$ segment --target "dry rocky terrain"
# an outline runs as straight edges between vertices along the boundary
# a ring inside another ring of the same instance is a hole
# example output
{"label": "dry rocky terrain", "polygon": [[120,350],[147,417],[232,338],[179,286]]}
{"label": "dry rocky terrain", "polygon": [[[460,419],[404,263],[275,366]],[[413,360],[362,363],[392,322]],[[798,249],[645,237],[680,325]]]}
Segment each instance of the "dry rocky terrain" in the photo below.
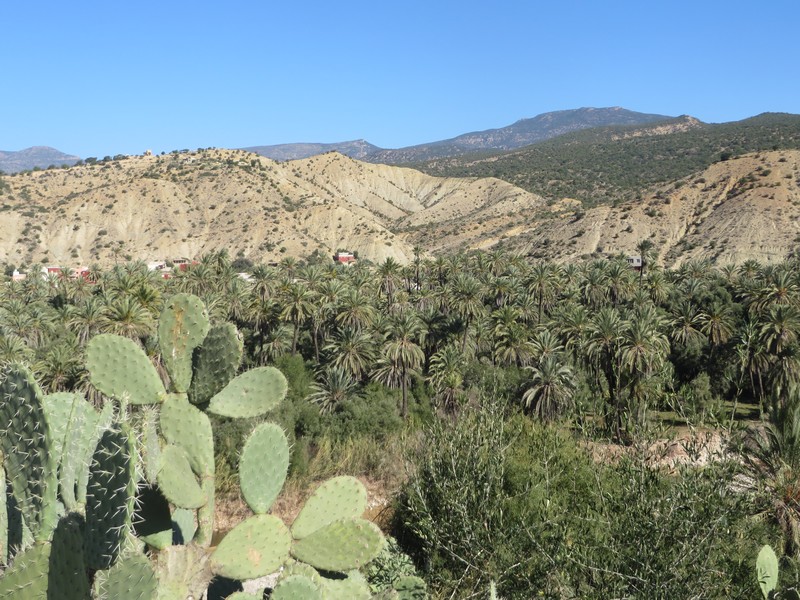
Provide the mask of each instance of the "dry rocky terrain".
{"label": "dry rocky terrain", "polygon": [[766,262],[782,260],[796,245],[800,231],[800,151],[780,151],[749,155],[714,164],[704,172],[643,193],[634,203],[583,210],[577,201],[566,199],[547,200],[497,179],[431,177],[413,169],[365,163],[334,153],[281,163],[242,151],[201,150],[158,156],[138,156],[89,165],[4,176],[0,182],[0,260],[17,266],[37,262],[65,265],[107,263],[126,257],[146,260],[196,256],[219,248],[256,261],[272,262],[286,256],[306,257],[316,250],[328,255],[343,248],[378,263],[390,257],[404,263],[412,259],[414,245],[432,253],[500,246],[536,256],[567,260],[599,253],[631,253],[638,241],[650,238],[664,263],[677,264],[692,258],[711,258],[722,263],[754,258]]}

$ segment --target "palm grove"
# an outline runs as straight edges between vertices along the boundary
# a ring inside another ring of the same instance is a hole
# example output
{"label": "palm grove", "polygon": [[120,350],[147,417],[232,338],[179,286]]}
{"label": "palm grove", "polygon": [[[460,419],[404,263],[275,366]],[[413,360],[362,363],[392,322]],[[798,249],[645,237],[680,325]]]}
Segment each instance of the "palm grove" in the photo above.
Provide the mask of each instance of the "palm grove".
{"label": "palm grove", "polygon": [[[170,295],[187,291],[203,299],[214,322],[233,321],[244,336],[246,367],[273,364],[282,370],[290,382],[289,405],[277,417],[294,444],[290,474],[298,483],[343,471],[380,481],[393,496],[387,527],[437,596],[484,597],[492,583],[504,597],[752,598],[758,588],[752,568],[759,546],[769,542],[783,554],[785,579],[794,577],[800,545],[798,381],[800,377],[800,270],[797,263],[716,266],[694,261],[670,271],[653,265],[648,244],[642,244],[644,271],[634,272],[623,258],[559,264],[494,251],[425,258],[418,247],[413,262],[404,266],[392,260],[346,268],[323,261],[285,259],[277,266],[251,265],[249,280],[240,278],[226,253],[206,254],[199,263],[165,281],[138,262],[93,271],[96,282],[53,276],[6,283],[0,291],[0,361],[30,364],[45,391],[80,390],[101,403],[85,372],[84,347],[98,333],[116,333],[139,343],[163,373],[154,334],[158,315]],[[720,434],[719,451],[706,460],[682,464],[659,459],[657,438],[665,438],[667,424],[688,432],[685,455],[708,455],[702,439]],[[216,443],[229,492],[235,495],[237,451],[244,429],[220,418]]]}

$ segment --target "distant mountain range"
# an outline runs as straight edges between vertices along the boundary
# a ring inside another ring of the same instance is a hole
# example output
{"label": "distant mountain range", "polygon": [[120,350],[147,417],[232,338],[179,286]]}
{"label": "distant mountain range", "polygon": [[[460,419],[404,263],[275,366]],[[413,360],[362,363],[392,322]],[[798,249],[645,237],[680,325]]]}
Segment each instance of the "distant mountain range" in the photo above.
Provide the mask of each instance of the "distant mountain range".
{"label": "distant mountain range", "polygon": [[305,143],[250,147],[245,150],[276,160],[293,160],[333,151],[367,162],[387,164],[406,164],[485,151],[504,151],[513,150],[579,130],[616,125],[640,125],[672,119],[665,115],[640,113],[617,107],[605,108],[583,108],[545,113],[532,118],[522,119],[506,127],[468,133],[449,139],[397,149],[383,149],[362,140],[325,144]]}
{"label": "distant mountain range", "polygon": [[0,150],[0,171],[8,173],[12,173],[37,168],[45,169],[50,166],[73,165],[79,161],[80,157],[72,155],[66,154],[54,148],[45,146],[36,146],[18,151],[4,151]]}

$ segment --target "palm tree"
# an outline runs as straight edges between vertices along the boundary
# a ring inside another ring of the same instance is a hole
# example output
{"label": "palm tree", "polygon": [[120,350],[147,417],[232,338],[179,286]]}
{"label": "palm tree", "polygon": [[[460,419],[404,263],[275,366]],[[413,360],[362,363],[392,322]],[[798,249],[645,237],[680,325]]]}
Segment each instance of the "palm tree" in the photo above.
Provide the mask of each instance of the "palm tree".
{"label": "palm tree", "polygon": [[104,307],[101,301],[97,298],[91,298],[76,306],[71,313],[71,317],[68,323],[69,327],[75,332],[79,344],[85,345],[89,339],[101,331],[104,321],[103,317],[104,313]]}
{"label": "palm tree", "polygon": [[110,333],[133,339],[140,342],[145,337],[154,333],[155,325],[151,313],[144,308],[131,296],[120,296],[112,300],[106,307],[100,328],[103,333]]}
{"label": "palm tree", "polygon": [[606,425],[609,430],[613,427],[617,440],[622,439],[622,414],[623,410],[619,400],[619,385],[620,363],[619,350],[623,335],[627,325],[621,318],[617,310],[610,307],[604,307],[597,312],[591,324],[587,349],[589,354],[597,363],[606,380],[608,391],[608,403],[611,409],[606,415]]}
{"label": "palm tree", "polygon": [[451,305],[456,314],[461,318],[464,327],[461,347],[462,353],[466,352],[467,343],[470,325],[485,312],[480,284],[477,279],[463,272],[459,272],[453,280],[450,289]]}
{"label": "palm tree", "polygon": [[400,387],[402,392],[401,416],[407,419],[408,409],[407,391],[411,376],[417,373],[424,360],[424,354],[418,342],[425,333],[421,322],[412,312],[396,316],[391,323],[390,335],[384,345],[382,352],[382,358],[373,374],[373,379],[390,387]]}
{"label": "palm tree", "polygon": [[800,330],[800,314],[795,307],[787,305],[772,305],[763,319],[763,323],[760,334],[761,342],[769,353],[774,355],[778,354],[787,346],[796,341]]}
{"label": "palm tree", "polygon": [[434,354],[431,360],[429,381],[435,392],[435,396],[444,410],[449,413],[455,412],[463,392],[463,377],[462,370],[464,366],[463,357],[457,346],[449,344]]}
{"label": "palm tree", "polygon": [[795,393],[790,401],[783,406],[773,410],[770,415],[770,422],[763,427],[751,427],[747,432],[741,454],[744,460],[745,467],[751,476],[756,499],[761,505],[760,511],[779,525],[784,535],[784,553],[788,556],[797,556],[800,551],[800,499],[797,494],[800,489],[800,408],[800,400]]}
{"label": "palm tree", "polygon": [[671,337],[674,342],[681,344],[685,346],[695,341],[703,340],[704,336],[701,330],[703,321],[700,313],[695,305],[684,300],[673,307],[672,318],[670,322],[671,332]]}
{"label": "palm tree", "polygon": [[571,402],[571,394],[574,389],[574,375],[570,367],[561,363],[556,356],[550,355],[536,365],[525,368],[531,371],[531,385],[523,394],[522,401],[526,410],[534,412],[543,422],[551,421],[557,418],[565,412]]}
{"label": "palm tree", "polygon": [[281,300],[283,307],[280,313],[281,319],[292,324],[294,329],[291,351],[292,355],[296,355],[297,346],[301,324],[314,312],[313,295],[311,291],[299,284],[291,284]]}
{"label": "palm tree", "polygon": [[726,343],[732,337],[734,330],[733,313],[730,306],[715,302],[707,312],[700,313],[699,318],[701,326],[701,331],[709,340],[713,348]]}
{"label": "palm tree", "polygon": [[546,262],[541,261],[534,264],[528,276],[527,285],[528,290],[535,295],[537,303],[537,323],[541,323],[543,310],[554,298],[558,281],[558,271],[554,263]]}
{"label": "palm tree", "polygon": [[636,311],[628,326],[623,333],[619,348],[621,369],[627,380],[631,397],[636,405],[639,425],[643,425],[646,419],[647,403],[647,394],[643,385],[650,376],[663,365],[669,352],[669,342],[663,331],[663,321],[654,308]]}
{"label": "palm tree", "polygon": [[372,325],[376,317],[376,310],[365,293],[356,288],[352,288],[344,291],[336,308],[336,312],[335,321],[338,326],[357,330],[362,330]]}
{"label": "palm tree", "polygon": [[330,359],[332,365],[346,372],[356,381],[362,380],[375,360],[375,352],[373,336],[366,332],[350,328],[339,329],[339,331],[323,349]]}
{"label": "palm tree", "polygon": [[311,385],[311,392],[307,399],[311,402],[318,405],[321,414],[329,414],[333,412],[343,403],[357,397],[357,384],[345,370],[334,366],[326,369],[319,375],[319,380]]}

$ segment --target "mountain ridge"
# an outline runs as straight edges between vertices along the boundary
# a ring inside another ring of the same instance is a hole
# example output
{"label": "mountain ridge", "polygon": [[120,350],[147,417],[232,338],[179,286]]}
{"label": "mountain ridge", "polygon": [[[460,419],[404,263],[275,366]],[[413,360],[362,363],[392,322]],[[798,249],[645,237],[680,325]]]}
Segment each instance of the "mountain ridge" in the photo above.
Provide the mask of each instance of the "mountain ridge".
{"label": "mountain ridge", "polygon": [[38,168],[43,169],[53,166],[59,167],[65,165],[72,166],[80,160],[80,157],[64,153],[54,148],[47,146],[33,146],[19,151],[4,151],[0,150],[0,171],[8,173],[18,172]]}
{"label": "mountain ridge", "polygon": [[667,116],[637,112],[619,107],[598,108],[584,107],[544,113],[530,118],[519,119],[508,126],[465,133],[452,138],[414,145],[396,149],[386,149],[375,146],[364,140],[325,144],[311,143],[282,144],[267,146],[253,146],[242,149],[276,160],[288,160],[306,158],[329,151],[338,151],[353,158],[369,162],[387,164],[406,164],[439,157],[459,155],[480,150],[508,150],[521,147],[577,130],[613,124],[620,125],[640,124],[671,119]]}

